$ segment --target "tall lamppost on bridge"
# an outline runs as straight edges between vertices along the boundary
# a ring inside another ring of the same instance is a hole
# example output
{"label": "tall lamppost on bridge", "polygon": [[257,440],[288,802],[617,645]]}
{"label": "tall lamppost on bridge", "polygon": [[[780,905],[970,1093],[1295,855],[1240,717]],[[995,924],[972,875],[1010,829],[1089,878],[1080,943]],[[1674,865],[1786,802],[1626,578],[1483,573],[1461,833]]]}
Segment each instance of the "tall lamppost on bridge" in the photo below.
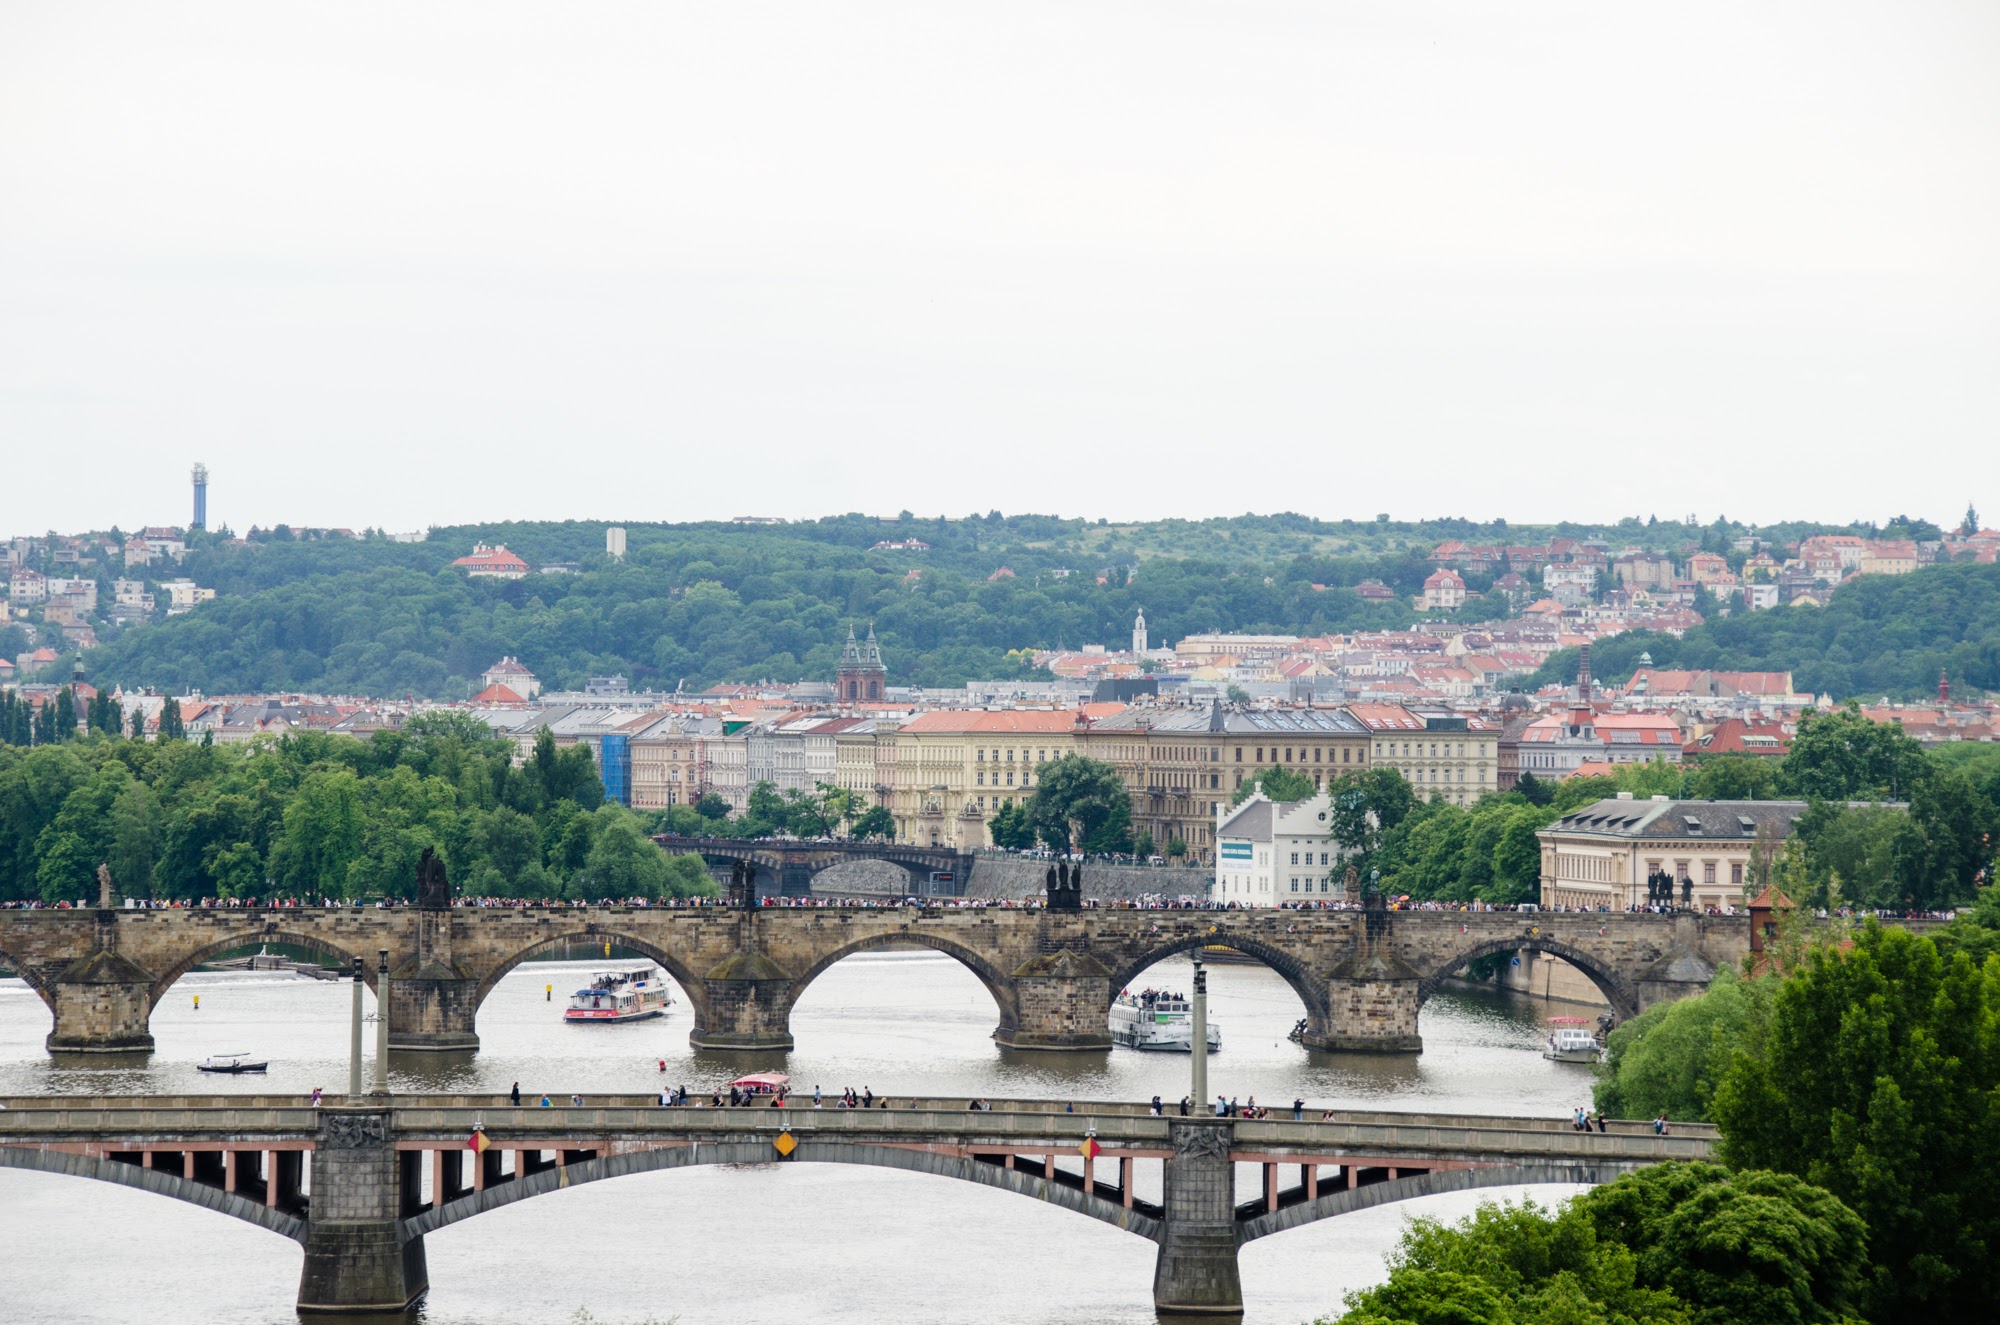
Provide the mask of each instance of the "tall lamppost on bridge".
{"label": "tall lamppost on bridge", "polygon": [[349,1094],[350,1099],[358,1101],[362,1094],[363,957],[355,956],[352,965],[352,983]]}
{"label": "tall lamppost on bridge", "polygon": [[1203,1112],[1208,1111],[1207,1096],[1207,1041],[1206,972],[1202,961],[1197,953],[1193,965],[1192,1032],[1191,1056],[1192,1062],[1192,1091],[1196,1107]]}
{"label": "tall lamppost on bridge", "polygon": [[378,954],[377,1016],[375,1055],[375,1094],[385,1096],[390,1093],[388,1058],[390,973],[388,948],[380,948]]}

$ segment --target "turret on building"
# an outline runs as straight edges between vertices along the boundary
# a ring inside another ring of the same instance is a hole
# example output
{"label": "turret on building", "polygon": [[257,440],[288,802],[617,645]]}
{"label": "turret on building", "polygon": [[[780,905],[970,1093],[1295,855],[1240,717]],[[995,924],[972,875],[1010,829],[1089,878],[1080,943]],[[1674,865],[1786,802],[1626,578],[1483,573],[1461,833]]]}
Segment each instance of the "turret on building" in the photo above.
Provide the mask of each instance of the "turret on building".
{"label": "turret on building", "polygon": [[871,623],[865,641],[857,641],[852,625],[836,671],[835,695],[838,702],[881,702],[886,696],[887,672]]}

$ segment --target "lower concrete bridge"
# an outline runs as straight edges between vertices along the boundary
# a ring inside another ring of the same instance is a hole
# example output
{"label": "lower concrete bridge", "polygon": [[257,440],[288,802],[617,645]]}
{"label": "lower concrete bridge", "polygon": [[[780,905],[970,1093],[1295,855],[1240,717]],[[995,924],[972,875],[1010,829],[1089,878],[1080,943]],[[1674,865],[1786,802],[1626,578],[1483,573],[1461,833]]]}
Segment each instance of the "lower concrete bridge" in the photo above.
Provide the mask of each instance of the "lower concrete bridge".
{"label": "lower concrete bridge", "polygon": [[379,952],[388,952],[390,1046],[403,1051],[477,1049],[476,1010],[501,979],[522,961],[557,949],[614,944],[654,959],[682,986],[691,1018],[690,1043],[704,1049],[789,1050],[791,1010],[814,980],[848,955],[887,946],[926,947],[952,957],[977,977],[995,1001],[995,1041],[1017,1049],[1107,1050],[1110,1000],[1159,960],[1223,944],[1276,970],[1300,998],[1310,1050],[1420,1051],[1419,1008],[1452,974],[1486,953],[1528,950],[1558,955],[1587,974],[1621,1016],[1704,989],[1718,967],[1738,962],[1752,947],[1748,917],[1579,913],[1081,909],[908,905],[892,907],[395,907],[0,910],[0,963],[17,970],[54,1013],[49,1050],[91,1052],[151,1049],[150,1011],[173,983],[204,960],[261,945],[292,944],[341,965],[360,958],[373,985]]}
{"label": "lower concrete bridge", "polygon": [[[1536,1183],[1599,1184],[1655,1162],[1709,1158],[1715,1139],[1710,1128],[1684,1125],[1661,1137],[1643,1123],[1613,1122],[1605,1133],[1577,1133],[1564,1120],[1361,1112],[1301,1120],[1155,1116],[1146,1105],[1090,1102],[1071,1114],[1052,1101],[1004,1100],[974,1112],[962,1101],[899,1098],[865,1110],[661,1107],[652,1099],[625,1097],[552,1108],[511,1107],[505,1097],[375,1097],[303,1108],[295,1097],[14,1097],[0,1110],[0,1166],[96,1178],[191,1202],[300,1242],[305,1252],[297,1304],[301,1312],[400,1310],[428,1291],[424,1235],[504,1205],[592,1181],[703,1164],[839,1163],[878,1166],[981,1184],[1099,1220],[1157,1244],[1153,1297],[1160,1312],[1227,1314],[1243,1309],[1236,1253],[1243,1243],[1362,1208],[1445,1192]],[[476,1131],[487,1143],[479,1152],[466,1144]]]}

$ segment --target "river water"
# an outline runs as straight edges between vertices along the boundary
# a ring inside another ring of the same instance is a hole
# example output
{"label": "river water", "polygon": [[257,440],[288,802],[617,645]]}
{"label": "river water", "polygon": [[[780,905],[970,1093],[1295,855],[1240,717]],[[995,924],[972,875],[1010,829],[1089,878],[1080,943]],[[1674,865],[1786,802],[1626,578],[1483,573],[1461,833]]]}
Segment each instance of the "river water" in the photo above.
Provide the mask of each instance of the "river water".
{"label": "river water", "polygon": [[[410,1319],[425,1325],[516,1325],[780,1322],[977,1322],[995,1325],[1150,1325],[1154,1245],[1106,1225],[998,1191],[935,1177],[844,1165],[776,1165],[642,1174],[518,1202],[427,1236],[431,1295]],[[684,1000],[665,1019],[605,1028],[561,1025],[562,996],[607,962],[528,962],[508,975],[478,1013],[479,1054],[395,1056],[391,1074],[396,1091],[453,1091],[648,1092],[667,1080],[703,1089],[748,1070],[784,1069],[798,1091],[872,1088],[875,1094],[1177,1100],[1188,1088],[1188,1059],[1122,1050],[1084,1055],[1001,1051],[990,1039],[996,1012],[982,985],[949,957],[927,952],[871,952],[845,959],[814,982],[793,1014],[794,1053],[720,1055],[689,1050]],[[0,1169],[0,1321],[8,1325],[291,1325],[300,1259],[297,1245],[237,1221],[131,1188]],[[1267,1103],[1561,1116],[1588,1100],[1589,1069],[1541,1059],[1543,1004],[1498,992],[1442,992],[1423,1008],[1421,1056],[1308,1054],[1285,1037],[1302,1010],[1287,984],[1263,966],[1211,966],[1211,1010],[1224,1046],[1210,1061],[1211,1091]],[[18,980],[0,980],[0,1095],[345,1090],[350,986],[278,974],[195,972],[176,985],[151,1019],[157,1051],[137,1059],[52,1058],[42,1049],[50,1014]],[[1464,1193],[1356,1213],[1249,1243],[1240,1254],[1248,1325],[1295,1325],[1338,1312],[1343,1292],[1375,1282],[1408,1214],[1458,1218],[1483,1197]],[[270,1075],[228,1080],[195,1071],[204,1054],[239,1050],[270,1057]],[[1191,966],[1184,958],[1161,963],[1135,983],[1187,990]],[[1573,1189],[1522,1189],[1546,1202]]]}

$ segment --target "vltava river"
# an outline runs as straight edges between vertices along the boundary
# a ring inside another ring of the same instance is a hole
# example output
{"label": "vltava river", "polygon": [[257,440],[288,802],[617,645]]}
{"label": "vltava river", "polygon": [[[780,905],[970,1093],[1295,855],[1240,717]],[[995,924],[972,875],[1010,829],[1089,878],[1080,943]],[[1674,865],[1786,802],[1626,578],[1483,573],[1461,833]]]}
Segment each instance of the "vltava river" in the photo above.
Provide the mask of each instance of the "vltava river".
{"label": "vltava river", "polygon": [[[1100,1223],[1008,1194],[941,1178],[854,1166],[775,1166],[652,1172],[510,1204],[426,1237],[432,1292],[413,1318],[427,1325],[562,1325],[584,1312],[603,1325],[735,1325],[740,1322],[977,1322],[998,1325],[1150,1325],[1154,1245]],[[482,1051],[466,1056],[398,1056],[391,1066],[396,1090],[431,1091],[646,1092],[669,1080],[702,1089],[751,1069],[784,1069],[798,1091],[872,1088],[877,1093],[1177,1100],[1187,1089],[1188,1059],[1118,1050],[1098,1055],[1015,1053],[992,1044],[993,1002],[972,974],[938,953],[884,952],[849,957],[814,982],[792,1018],[798,1049],[789,1055],[725,1055],[690,1051],[684,1002],[665,1019],[610,1028],[561,1025],[562,997],[604,962],[526,963],[507,976],[478,1014]],[[189,1205],[108,1184],[0,1169],[0,1320],[9,1325],[291,1325],[301,1252],[288,1240]],[[1423,1056],[1309,1055],[1284,1037],[1302,1010],[1283,980],[1261,966],[1211,966],[1211,1011],[1224,1043],[1210,1065],[1211,1091],[1280,1103],[1561,1116],[1588,1100],[1589,1070],[1540,1059],[1542,1005],[1504,994],[1441,993],[1422,1012]],[[0,1094],[345,1090],[349,985],[280,975],[195,973],[177,984],[151,1019],[157,1051],[138,1060],[51,1059],[41,1046],[51,1017],[19,980],[0,980]],[[1375,1281],[1408,1213],[1458,1217],[1481,1198],[1468,1193],[1358,1213],[1249,1243],[1240,1256],[1249,1325],[1295,1325],[1338,1310],[1343,1292]],[[215,1078],[194,1070],[203,1055],[238,1049],[271,1059],[269,1077]],[[1184,958],[1158,965],[1139,982],[1186,990],[1191,967]],[[1571,1189],[1528,1189],[1545,1202]]]}

